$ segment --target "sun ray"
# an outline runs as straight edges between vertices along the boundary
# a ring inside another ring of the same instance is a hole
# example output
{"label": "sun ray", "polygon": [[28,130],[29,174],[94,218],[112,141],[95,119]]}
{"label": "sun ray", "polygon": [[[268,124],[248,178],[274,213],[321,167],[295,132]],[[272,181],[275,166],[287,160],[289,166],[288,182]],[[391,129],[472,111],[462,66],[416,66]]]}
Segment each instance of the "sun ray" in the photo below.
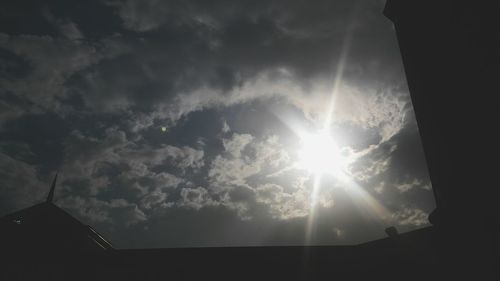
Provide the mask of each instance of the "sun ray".
{"label": "sun ray", "polygon": [[[330,127],[332,123],[336,100],[343,77],[343,74],[349,51],[353,32],[352,26],[351,24],[347,31],[344,39],[336,72],[331,93],[329,105],[326,114],[323,128],[320,134],[325,134],[328,136]],[[314,185],[311,194],[309,215],[307,220],[306,237],[306,244],[310,244],[312,236],[315,219],[315,212],[317,201],[317,196],[319,192],[322,170],[324,167],[315,170]],[[337,161],[341,159],[329,159],[327,158],[335,155],[328,155],[326,158],[325,155],[320,155],[320,157],[316,157],[316,151],[312,151],[313,156],[311,160],[326,159],[326,163],[320,163],[319,165],[328,164],[328,161]],[[323,146],[324,138],[312,141]],[[330,150],[333,151],[336,149],[332,141]],[[336,169],[339,174],[344,174],[340,169]],[[313,166],[319,164],[315,163],[312,163]],[[318,147],[317,150],[322,149]],[[334,152],[329,154],[335,154]]]}
{"label": "sun ray", "polygon": [[328,130],[333,120],[333,115],[338,94],[342,82],[346,61],[347,61],[348,53],[350,48],[352,37],[352,28],[350,27],[347,32],[346,36],[343,43],[339,60],[335,74],[335,76],[331,93],[329,105],[327,109],[323,130]]}
{"label": "sun ray", "polygon": [[363,215],[368,219],[370,219],[383,222],[383,223],[388,224],[390,220],[390,212],[361,186],[353,180],[348,180],[346,183],[346,193],[351,197],[351,201],[355,204],[357,208],[363,211]]}

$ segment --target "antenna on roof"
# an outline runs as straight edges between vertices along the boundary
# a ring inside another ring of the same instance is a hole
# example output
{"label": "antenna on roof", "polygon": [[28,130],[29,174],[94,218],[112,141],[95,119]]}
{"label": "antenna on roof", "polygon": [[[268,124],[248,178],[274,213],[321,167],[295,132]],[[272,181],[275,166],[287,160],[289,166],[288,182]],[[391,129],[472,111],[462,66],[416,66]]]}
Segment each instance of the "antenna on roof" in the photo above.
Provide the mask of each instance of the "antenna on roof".
{"label": "antenna on roof", "polygon": [[50,191],[49,192],[46,202],[49,203],[51,203],[53,201],[54,193],[55,188],[57,180],[58,172],[56,172],[56,174],[53,180]]}

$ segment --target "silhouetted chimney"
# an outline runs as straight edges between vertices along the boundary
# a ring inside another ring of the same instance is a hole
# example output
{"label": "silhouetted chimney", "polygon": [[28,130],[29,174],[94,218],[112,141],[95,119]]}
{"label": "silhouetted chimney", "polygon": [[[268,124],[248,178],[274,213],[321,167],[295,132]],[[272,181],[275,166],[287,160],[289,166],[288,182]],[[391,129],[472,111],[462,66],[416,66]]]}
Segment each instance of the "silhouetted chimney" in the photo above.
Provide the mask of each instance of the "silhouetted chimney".
{"label": "silhouetted chimney", "polygon": [[390,237],[394,237],[398,236],[399,233],[398,233],[397,229],[393,226],[389,227],[385,229],[386,234]]}

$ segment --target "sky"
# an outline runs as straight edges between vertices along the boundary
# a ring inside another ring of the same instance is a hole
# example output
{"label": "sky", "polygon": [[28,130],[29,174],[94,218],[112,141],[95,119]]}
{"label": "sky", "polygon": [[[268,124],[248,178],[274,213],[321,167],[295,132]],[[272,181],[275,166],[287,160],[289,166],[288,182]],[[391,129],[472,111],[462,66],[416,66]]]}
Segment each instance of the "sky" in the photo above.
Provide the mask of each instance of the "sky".
{"label": "sky", "polygon": [[118,248],[319,245],[350,245],[385,237],[384,228],[392,226],[403,232],[429,226],[427,215],[436,207],[393,25],[382,13],[384,1],[297,1],[190,0],[176,1],[139,0],[109,1],[19,1],[0,2],[0,216],[44,201],[56,170],[59,176],[54,203],[82,221],[94,227]]}

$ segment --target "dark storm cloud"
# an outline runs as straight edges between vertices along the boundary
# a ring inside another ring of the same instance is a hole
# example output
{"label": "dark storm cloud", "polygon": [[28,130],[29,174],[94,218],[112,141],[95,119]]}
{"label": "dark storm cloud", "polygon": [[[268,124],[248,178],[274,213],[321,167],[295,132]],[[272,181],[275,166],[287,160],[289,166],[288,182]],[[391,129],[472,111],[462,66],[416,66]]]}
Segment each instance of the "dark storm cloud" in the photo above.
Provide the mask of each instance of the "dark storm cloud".
{"label": "dark storm cloud", "polygon": [[[390,223],[411,229],[426,224],[426,215],[433,207],[430,186],[407,91],[392,25],[381,14],[384,1],[200,1],[112,0],[88,2],[24,1],[0,4],[0,150],[2,213],[27,206],[43,197],[53,170],[62,168],[57,203],[127,247],[213,245],[278,245],[303,243],[312,183],[306,172],[294,168],[299,141],[287,120],[291,115],[305,127],[314,128],[322,123],[343,45],[352,32],[332,129],[339,135],[339,142],[355,160],[351,167],[355,178],[373,196],[385,204],[391,212]],[[328,186],[320,195],[318,222],[314,243],[351,243],[380,237],[384,225],[365,218],[335,182],[325,181]]]}
{"label": "dark storm cloud", "polygon": [[19,75],[7,75],[1,78],[2,96],[16,95],[16,98],[13,103],[7,103],[12,108],[17,108],[27,113],[38,113],[48,111],[64,114],[73,108],[65,108],[64,100],[69,98],[66,82],[72,75],[104,59],[112,57],[122,52],[122,48],[112,39],[94,43],[90,43],[46,36],[20,35],[9,35],[0,33],[0,46],[21,58],[27,63],[28,69]]}
{"label": "dark storm cloud", "polygon": [[[99,60],[99,52],[92,56],[87,53],[77,54],[80,43],[71,43],[62,39],[54,43],[63,46],[68,43],[75,53],[55,57],[43,49],[38,52],[53,65],[56,58],[66,62],[77,55],[82,63],[75,70],[61,69],[65,79],[74,72],[84,68],[88,69],[75,77],[74,86],[70,81],[69,90],[83,95],[89,106],[96,107],[106,104],[114,108],[118,105],[146,110],[151,109],[151,105],[160,100],[169,101],[172,95],[205,85],[215,88],[223,93],[264,70],[285,67],[297,72],[297,77],[305,78],[319,74],[330,73],[346,31],[345,26],[351,21],[357,23],[364,32],[370,36],[359,37],[367,41],[378,35],[369,28],[374,16],[374,11],[356,14],[357,8],[350,1],[318,1],[312,5],[305,2],[248,2],[244,4],[232,2],[211,3],[183,1],[178,2],[168,1],[158,3],[154,1],[127,1],[109,3],[123,20],[123,27],[139,32],[134,34],[121,32],[133,51],[126,56],[96,65],[95,60]],[[80,31],[77,26],[86,26],[82,20],[77,24],[64,17],[59,18],[46,7],[41,8],[45,17],[51,25],[67,30],[66,26],[71,25],[75,34]],[[361,49],[353,58],[370,59],[364,54],[377,53],[371,59],[378,59],[387,52],[386,45],[377,46],[372,44],[370,52]],[[9,48],[26,57],[33,56],[29,50],[22,54],[13,37]],[[29,37],[36,44],[41,39]],[[354,46],[368,46],[363,41]],[[57,91],[51,88],[50,92],[57,96]],[[85,60],[85,57],[93,58],[94,62]],[[44,73],[44,67],[40,65],[40,72]],[[370,66],[376,69],[376,61]],[[92,52],[98,51],[91,47]]]}
{"label": "dark storm cloud", "polygon": [[31,159],[34,155],[27,145],[22,143],[1,143],[0,158],[0,172],[2,192],[0,213],[3,215],[19,206],[17,205],[26,206],[32,204],[41,198],[45,192],[43,182],[39,182],[36,168],[32,165],[30,165]]}
{"label": "dark storm cloud", "polygon": [[[252,68],[271,68],[277,66],[289,66],[306,75],[311,75],[318,71],[329,73],[335,56],[341,46],[341,42],[346,33],[346,27],[351,24],[359,27],[362,34],[357,40],[371,42],[379,35],[388,36],[380,29],[380,22],[375,26],[371,25],[379,20],[379,11],[380,3],[361,3],[357,1],[317,1],[313,3],[305,1],[218,1],[209,3],[202,1],[171,1],[158,3],[157,1],[124,1],[115,3],[125,27],[138,31],[146,31],[162,29],[169,29],[174,26],[204,31],[205,40],[212,40],[217,56],[223,55],[224,60],[217,60],[236,66],[238,70],[252,71]],[[375,44],[354,44],[355,59],[381,59],[380,55],[390,54],[387,49],[394,49],[394,45],[389,43],[395,38],[386,38],[389,40],[377,40]],[[250,43],[253,48],[248,48]],[[385,28],[391,28],[389,24]],[[377,57],[372,56],[377,53]]]}
{"label": "dark storm cloud", "polygon": [[[167,107],[153,115],[160,118],[174,118],[201,108],[222,103],[221,99],[228,95],[232,96],[232,103],[245,100],[245,95],[252,99],[252,94],[242,93],[239,99],[233,90],[262,72],[284,68],[292,71],[294,78],[304,81],[309,77],[331,73],[349,22],[359,23],[360,29],[370,36],[361,37],[355,46],[366,46],[364,40],[369,41],[379,35],[369,28],[375,14],[367,13],[356,14],[356,7],[349,2],[319,2],[314,5],[297,2],[249,2],[244,4],[224,1],[219,4],[183,1],[177,2],[135,1],[111,3],[122,20],[124,27],[137,32],[123,34],[133,50],[128,55],[93,66],[76,77],[72,89],[83,94],[90,107],[108,106],[115,109],[117,105],[145,112],[158,110],[157,102],[177,103],[178,108]],[[377,63],[386,52],[389,45],[380,44],[380,46],[372,45],[371,50],[356,49],[350,72],[362,71],[367,78],[378,70]],[[190,96],[192,91],[204,87],[213,92],[204,96],[179,97],[180,93]],[[371,60],[369,67],[353,67],[358,57],[363,60]],[[386,73],[392,72],[385,68]]]}
{"label": "dark storm cloud", "polygon": [[[45,97],[46,102],[51,102],[50,96],[81,99],[89,110],[125,110],[130,108],[134,114],[147,114],[149,120],[157,118],[175,119],[194,110],[219,104],[233,104],[256,98],[256,94],[240,87],[266,70],[268,75],[282,76],[277,69],[286,69],[291,72],[294,80],[303,80],[306,86],[309,77],[331,73],[346,33],[346,25],[355,22],[367,36],[361,36],[353,46],[373,46],[368,51],[358,47],[354,48],[349,72],[355,73],[361,71],[366,78],[378,70],[377,63],[388,52],[387,45],[378,46],[364,43],[379,36],[370,24],[374,19],[375,11],[356,13],[360,8],[347,1],[339,2],[319,1],[313,5],[302,2],[250,2],[243,4],[224,1],[217,5],[185,1],[178,2],[126,1],[110,3],[123,22],[123,27],[139,33],[122,32],[121,38],[111,37],[99,40],[101,47],[59,38],[54,44],[71,48],[66,57],[61,54],[56,57],[42,49],[38,54],[47,61],[38,63],[38,73],[53,73],[46,71],[47,67],[58,68],[54,63],[58,60],[66,62],[78,57],[79,65],[61,67],[59,77],[54,75],[47,79],[39,74],[32,78],[33,82],[22,80],[27,87],[38,85],[37,90],[28,88],[25,92],[35,92]],[[31,51],[27,50],[23,54],[17,42],[22,39],[10,38],[7,47],[30,60],[35,60]],[[59,19],[44,7],[44,13],[52,25],[62,28],[72,21],[66,18]],[[355,67],[358,58],[372,62],[367,66]],[[275,95],[277,90],[262,90],[261,96]],[[202,95],[195,89],[205,89],[211,92]],[[15,84],[9,87],[11,91],[18,91]],[[35,43],[41,39],[29,37]],[[394,38],[388,38],[377,42],[390,41]],[[100,56],[110,59],[101,62]],[[128,46],[117,45],[116,40]],[[385,73],[392,72],[385,66]],[[124,56],[117,55],[125,52]]]}

